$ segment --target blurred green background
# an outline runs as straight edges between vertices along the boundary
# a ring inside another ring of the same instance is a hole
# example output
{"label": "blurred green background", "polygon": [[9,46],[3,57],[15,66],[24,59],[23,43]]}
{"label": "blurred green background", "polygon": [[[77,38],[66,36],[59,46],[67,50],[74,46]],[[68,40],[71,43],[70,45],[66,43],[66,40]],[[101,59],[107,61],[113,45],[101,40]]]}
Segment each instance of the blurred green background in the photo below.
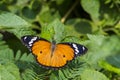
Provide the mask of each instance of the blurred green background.
{"label": "blurred green background", "polygon": [[[120,0],[0,0],[0,80],[120,80]],[[47,69],[40,67],[36,62],[34,57],[22,43],[20,39],[25,35],[33,35],[37,36],[42,37],[50,41],[51,41],[53,37],[55,38],[56,42],[74,42],[79,43],[85,45],[88,49],[88,51],[84,56],[78,57],[74,60],[68,63],[68,65],[62,68],[57,70]]]}

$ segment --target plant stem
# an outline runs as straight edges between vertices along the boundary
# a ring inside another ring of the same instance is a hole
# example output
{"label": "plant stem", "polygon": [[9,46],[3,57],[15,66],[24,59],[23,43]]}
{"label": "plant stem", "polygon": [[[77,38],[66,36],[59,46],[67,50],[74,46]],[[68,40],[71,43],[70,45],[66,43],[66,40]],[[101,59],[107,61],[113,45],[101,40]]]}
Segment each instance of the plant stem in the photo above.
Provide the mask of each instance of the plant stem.
{"label": "plant stem", "polygon": [[74,4],[72,6],[63,17],[61,20],[62,23],[66,22],[65,21],[72,11],[76,6],[79,0],[76,0]]}

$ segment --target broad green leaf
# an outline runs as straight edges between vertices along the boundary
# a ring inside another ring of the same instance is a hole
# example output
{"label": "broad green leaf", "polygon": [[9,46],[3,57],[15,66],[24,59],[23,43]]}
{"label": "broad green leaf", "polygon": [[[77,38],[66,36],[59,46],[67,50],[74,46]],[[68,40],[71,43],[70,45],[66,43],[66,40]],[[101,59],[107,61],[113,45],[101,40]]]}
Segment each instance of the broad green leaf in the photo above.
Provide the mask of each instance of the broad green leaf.
{"label": "broad green leaf", "polygon": [[29,23],[25,21],[25,20],[14,14],[10,13],[1,13],[0,16],[0,29],[3,30],[8,31],[13,33],[19,38],[24,35],[27,35],[34,34],[34,33],[31,28]]}
{"label": "broad green leaf", "polygon": [[22,10],[22,15],[26,18],[30,20],[31,19],[33,19],[34,20],[38,14],[40,12],[41,8],[42,5],[40,0],[37,0],[33,1],[29,1],[31,5],[23,7]]}
{"label": "broad green leaf", "polygon": [[9,79],[14,80],[21,80],[20,77],[19,70],[15,64],[7,62],[7,63],[2,65],[1,63],[0,66],[0,79],[3,80],[11,80]]}
{"label": "broad green leaf", "polygon": [[9,29],[13,28],[17,28],[25,26],[30,26],[30,24],[23,19],[16,15],[11,13],[1,13],[0,16],[0,29],[5,28],[9,28]]}
{"label": "broad green leaf", "polygon": [[56,42],[59,42],[65,37],[64,32],[64,25],[57,19],[55,20],[47,26],[42,27],[41,37],[45,38],[51,41],[54,39]]}
{"label": "broad green leaf", "polygon": [[[68,20],[66,23],[67,26],[65,27],[66,31],[69,36],[74,36],[79,37],[81,34],[92,33],[92,26],[93,26],[91,22],[87,20],[81,19],[70,19],[72,20]],[[94,27],[94,29],[95,29],[95,28]]]}
{"label": "broad green leaf", "polygon": [[115,49],[116,53],[117,54],[114,54],[108,57],[107,56],[107,60],[106,58],[107,62],[116,67],[120,68],[120,54],[119,53],[120,51],[118,50],[116,51]]}
{"label": "broad green leaf", "polygon": [[5,42],[0,40],[0,51],[6,51],[4,49],[8,48],[8,44],[7,46]]}
{"label": "broad green leaf", "polygon": [[90,14],[92,19],[93,19],[94,22],[97,22],[99,19],[99,14],[100,4],[99,0],[81,0],[81,4],[85,11],[89,13]]}
{"label": "broad green leaf", "polygon": [[58,11],[53,10],[54,12],[54,13],[51,11],[48,5],[44,6],[43,6],[41,11],[39,15],[38,14],[38,18],[41,24],[41,25],[45,26],[44,25],[54,21],[56,19],[60,18],[60,15]]}
{"label": "broad green leaf", "polygon": [[[12,50],[8,48],[3,47],[5,48],[4,49],[0,49],[0,61],[2,61],[2,63],[6,63],[8,61],[13,61],[14,59],[14,55]],[[0,48],[1,48],[1,47],[0,46]]]}
{"label": "broad green leaf", "polygon": [[89,69],[86,69],[81,75],[81,80],[109,80],[105,75],[97,71]]}
{"label": "broad green leaf", "polygon": [[88,51],[85,57],[85,59],[87,62],[88,63],[93,67],[95,68],[99,68],[97,63],[101,60],[103,60],[109,56],[114,54],[118,53],[118,52],[120,49],[120,47],[118,47],[120,44],[119,43],[119,39],[115,38],[115,36],[107,37],[100,35],[88,35],[88,38],[91,40],[87,42],[88,44],[87,43],[88,47]]}
{"label": "broad green leaf", "polygon": [[120,68],[120,53],[119,55],[120,51],[120,46],[119,48],[120,44],[120,42],[119,44],[120,37],[115,36],[111,36],[111,38],[109,42],[111,43],[107,45],[110,45],[108,46],[113,45],[108,49],[110,49],[112,54],[109,56],[108,56],[106,60],[107,60],[107,62],[116,67]]}
{"label": "broad green leaf", "polygon": [[35,34],[35,31],[34,33],[30,27],[21,27],[23,28],[19,28],[7,30],[8,31],[14,33],[19,39],[23,36],[27,35],[31,35]]}

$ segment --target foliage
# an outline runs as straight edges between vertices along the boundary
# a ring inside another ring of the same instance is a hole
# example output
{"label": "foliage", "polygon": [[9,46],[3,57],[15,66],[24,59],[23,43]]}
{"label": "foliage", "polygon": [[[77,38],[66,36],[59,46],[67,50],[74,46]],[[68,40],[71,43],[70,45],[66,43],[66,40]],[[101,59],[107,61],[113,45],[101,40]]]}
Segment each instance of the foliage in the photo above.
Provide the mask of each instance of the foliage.
{"label": "foliage", "polygon": [[[74,0],[76,1],[68,0],[14,0],[1,0],[0,3],[0,80],[119,80],[120,76],[120,40],[120,0]],[[84,45],[88,48],[88,52],[84,55],[80,57],[78,57],[74,60],[70,62],[64,67],[57,70],[50,69],[46,69],[42,68],[39,64],[37,64],[34,58],[34,57],[22,43],[20,39],[25,35],[36,35],[40,37],[42,37],[50,41],[52,41],[52,39],[56,40],[57,43],[62,42],[74,42],[79,43]]]}

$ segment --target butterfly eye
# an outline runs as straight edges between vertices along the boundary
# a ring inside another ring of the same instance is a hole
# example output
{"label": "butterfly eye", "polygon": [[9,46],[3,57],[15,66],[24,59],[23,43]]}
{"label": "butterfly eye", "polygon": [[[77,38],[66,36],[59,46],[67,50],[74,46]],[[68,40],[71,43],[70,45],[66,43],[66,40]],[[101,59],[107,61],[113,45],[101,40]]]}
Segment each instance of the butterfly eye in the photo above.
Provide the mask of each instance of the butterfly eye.
{"label": "butterfly eye", "polygon": [[40,54],[42,54],[42,51],[40,51]]}

